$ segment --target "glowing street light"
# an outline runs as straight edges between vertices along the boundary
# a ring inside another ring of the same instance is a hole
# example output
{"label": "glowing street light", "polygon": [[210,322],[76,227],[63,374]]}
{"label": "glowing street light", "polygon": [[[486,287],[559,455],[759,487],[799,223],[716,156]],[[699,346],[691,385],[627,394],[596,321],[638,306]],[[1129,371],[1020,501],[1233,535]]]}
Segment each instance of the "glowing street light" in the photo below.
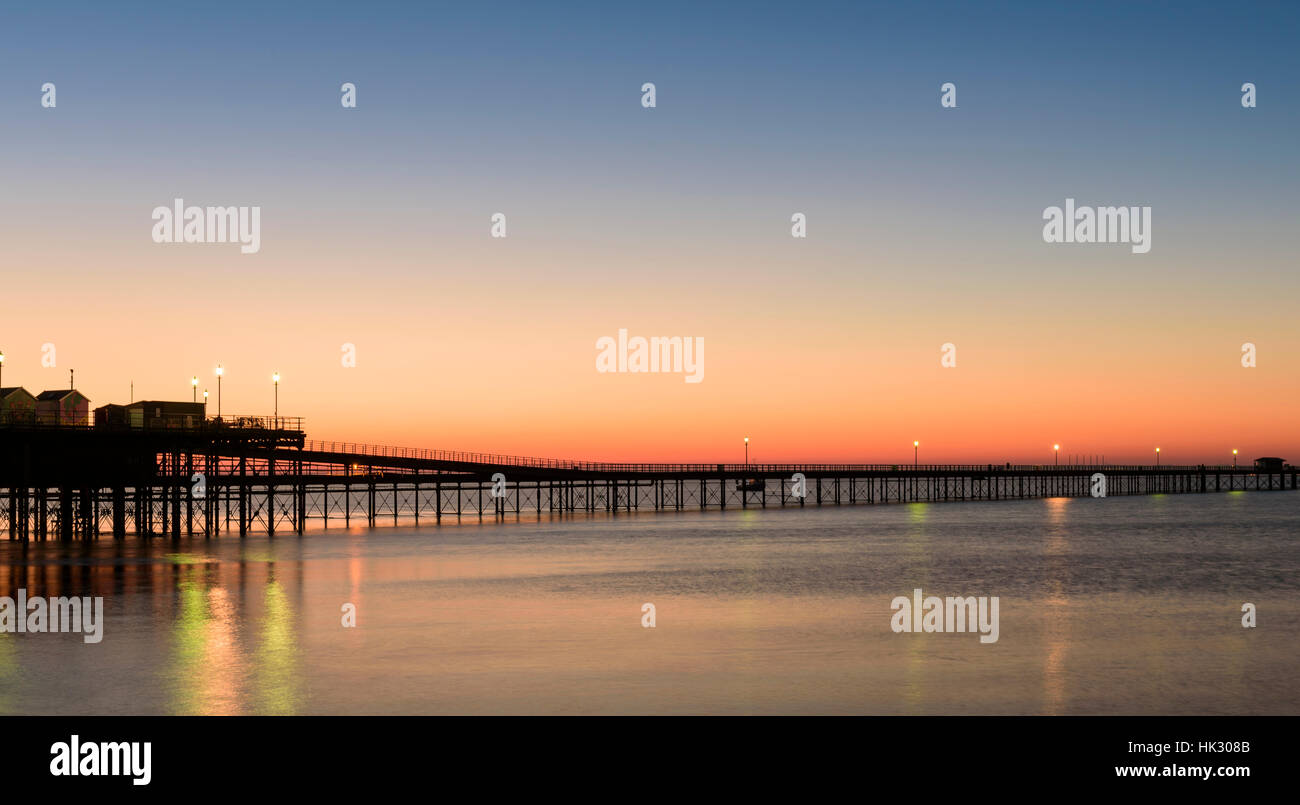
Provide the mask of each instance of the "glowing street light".
{"label": "glowing street light", "polygon": [[221,392],[221,383],[224,370],[222,365],[218,364],[215,371],[218,381],[218,420],[221,416],[221,401],[222,397]]}
{"label": "glowing street light", "polygon": [[1160,455],[1161,449],[1158,447],[1155,448],[1156,460],[1156,466],[1158,467],[1160,464]]}
{"label": "glowing street light", "polygon": [[197,376],[192,376],[192,401],[195,402],[197,401],[197,392],[198,380]]}
{"label": "glowing street light", "polygon": [[1233,457],[1233,467],[1236,468],[1237,466],[1237,460],[1238,450],[1234,448],[1232,451]]}
{"label": "glowing street light", "polygon": [[748,466],[748,446],[750,441],[749,437],[744,437],[745,453],[745,465]]}
{"label": "glowing street light", "polygon": [[1054,464],[1059,466],[1059,454],[1060,444],[1053,444],[1054,454]]}
{"label": "glowing street light", "polygon": [[918,468],[919,452],[919,440],[914,440],[914,469]]}
{"label": "glowing street light", "polygon": [[278,371],[274,372],[272,377],[275,390],[274,417],[277,421],[277,428],[278,426],[278,386],[280,379],[280,375]]}

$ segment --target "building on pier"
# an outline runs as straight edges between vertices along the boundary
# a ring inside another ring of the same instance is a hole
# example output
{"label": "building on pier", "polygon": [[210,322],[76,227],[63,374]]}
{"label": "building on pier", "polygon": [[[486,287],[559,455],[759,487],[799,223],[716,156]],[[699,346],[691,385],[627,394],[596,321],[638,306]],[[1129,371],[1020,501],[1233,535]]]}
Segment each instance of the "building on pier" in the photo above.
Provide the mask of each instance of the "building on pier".
{"label": "building on pier", "polygon": [[107,404],[94,409],[93,416],[93,423],[96,428],[113,428],[124,429],[130,426],[126,406],[118,404]]}
{"label": "building on pier", "polygon": [[36,396],[36,416],[39,424],[56,425],[86,426],[90,424],[89,413],[89,398],[74,389],[45,390]]}
{"label": "building on pier", "polygon": [[34,424],[36,415],[37,399],[23,387],[0,388],[0,424]]}
{"label": "building on pier", "polygon": [[124,407],[128,426],[134,429],[152,430],[163,429],[191,429],[199,427],[204,423],[205,404],[196,402],[162,401],[137,401]]}
{"label": "building on pier", "polygon": [[97,428],[147,430],[192,429],[201,427],[204,422],[205,407],[203,403],[170,401],[138,401],[128,405],[108,404],[94,409],[94,423]]}

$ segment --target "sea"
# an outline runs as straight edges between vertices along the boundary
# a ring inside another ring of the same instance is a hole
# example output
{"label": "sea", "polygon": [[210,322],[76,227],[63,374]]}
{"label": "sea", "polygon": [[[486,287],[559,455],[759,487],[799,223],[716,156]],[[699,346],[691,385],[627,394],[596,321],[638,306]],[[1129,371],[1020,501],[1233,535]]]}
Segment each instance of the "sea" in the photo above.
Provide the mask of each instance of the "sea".
{"label": "sea", "polygon": [[[15,617],[0,623],[0,714],[1300,714],[1300,493],[1239,491],[1227,493],[693,511],[452,517],[439,524],[316,529],[304,534],[0,543],[0,596],[103,598],[97,643],[80,631],[16,632]],[[944,620],[937,629],[899,630],[901,602],[934,597],[997,599],[997,637]]]}

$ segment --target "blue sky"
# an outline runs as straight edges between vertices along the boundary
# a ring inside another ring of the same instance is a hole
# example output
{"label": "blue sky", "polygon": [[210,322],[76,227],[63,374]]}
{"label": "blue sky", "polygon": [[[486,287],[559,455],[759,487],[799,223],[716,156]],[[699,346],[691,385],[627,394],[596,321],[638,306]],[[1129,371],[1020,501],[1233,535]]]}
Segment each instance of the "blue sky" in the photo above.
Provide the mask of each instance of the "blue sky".
{"label": "blue sky", "polygon": [[[131,311],[117,353],[156,349],[156,332],[185,327],[195,344],[170,346],[158,382],[209,362],[225,336],[184,312],[214,308],[245,311],[251,361],[259,344],[281,344],[270,359],[288,373],[301,345],[282,334],[324,331],[357,310],[392,342],[415,335],[454,352],[429,325],[429,309],[502,328],[526,321],[543,345],[550,336],[584,344],[639,318],[752,345],[768,326],[843,344],[886,343],[901,332],[935,345],[963,333],[993,346],[1017,326],[1044,333],[1043,311],[1060,311],[1065,351],[1102,316],[1118,362],[1128,342],[1214,320],[1229,357],[1243,339],[1259,338],[1275,356],[1296,354],[1294,233],[1300,190],[1295,144],[1300,127],[1300,6],[1292,3],[883,3],[429,4],[50,3],[0,11],[0,268],[9,277],[10,332],[33,333],[9,365],[58,334],[86,367],[102,347],[92,333],[124,327],[98,301],[119,296]],[[195,203],[263,206],[263,251],[254,259],[231,259],[224,252],[169,250],[148,242],[148,211],[178,196]],[[1137,263],[1109,247],[1070,249],[1043,245],[1041,211],[1072,196],[1082,204],[1152,205],[1154,249]],[[489,213],[510,213],[509,242],[485,238]],[[795,209],[808,214],[809,240],[792,245],[788,220]],[[339,108],[341,83],[357,84],[358,109]],[[57,83],[58,110],[41,109],[39,87]],[[940,108],[941,83],[956,83],[958,108]],[[1240,85],[1255,82],[1259,107],[1242,109]],[[656,83],[658,107],[641,108],[640,86]],[[440,445],[522,450],[473,438]],[[322,334],[331,361],[340,341],[365,336]],[[834,360],[857,367],[871,362],[847,348]],[[391,386],[404,369],[396,363],[374,382]],[[554,353],[587,371],[591,356]],[[1189,345],[1180,366],[1203,359]]]}

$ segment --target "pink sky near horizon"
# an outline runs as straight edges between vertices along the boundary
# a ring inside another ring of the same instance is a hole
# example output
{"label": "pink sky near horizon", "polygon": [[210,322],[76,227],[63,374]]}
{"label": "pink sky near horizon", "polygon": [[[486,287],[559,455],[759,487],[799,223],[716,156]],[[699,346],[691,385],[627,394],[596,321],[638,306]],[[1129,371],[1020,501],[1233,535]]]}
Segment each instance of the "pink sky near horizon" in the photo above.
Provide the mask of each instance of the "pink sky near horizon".
{"label": "pink sky near horizon", "polygon": [[[1294,412],[1300,369],[1282,300],[1191,293],[1159,308],[1157,283],[1132,285],[1129,296],[1105,300],[1060,278],[1043,280],[1030,298],[976,292],[978,277],[927,287],[929,267],[889,273],[877,284],[796,274],[804,290],[711,280],[637,289],[628,277],[654,277],[664,255],[653,252],[626,259],[615,283],[586,285],[557,277],[555,265],[576,253],[532,255],[518,244],[494,256],[491,243],[465,248],[447,261],[469,267],[464,272],[411,273],[419,258],[395,250],[398,271],[383,275],[343,257],[313,263],[314,283],[295,253],[240,257],[234,247],[144,245],[125,260],[79,275],[69,254],[33,255],[43,270],[10,279],[10,294],[32,302],[11,312],[1,329],[5,383],[34,391],[67,387],[69,367],[93,405],[127,402],[133,380],[136,399],[190,399],[190,376],[197,374],[216,412],[215,364],[224,363],[223,414],[270,414],[273,404],[272,371],[281,371],[280,414],[304,417],[309,438],[549,457],[621,461],[741,461],[748,435],[752,462],[908,462],[919,439],[922,463],[1049,463],[1054,442],[1063,457],[1104,455],[1109,462],[1150,463],[1158,444],[1164,463],[1229,463],[1234,446],[1245,459],[1267,454],[1300,459]],[[696,336],[705,338],[704,382],[690,385],[676,374],[598,374],[595,341],[621,328],[642,336]],[[738,277],[747,260],[775,265],[807,258],[786,250],[714,258],[721,277]],[[1239,353],[1245,340],[1257,344],[1258,367],[1242,368]],[[943,343],[957,345],[957,367],[939,366]],[[343,343],[356,344],[357,367],[341,366]],[[42,344],[55,344],[57,366],[41,367]],[[1258,317],[1215,315],[1215,311],[1253,309]],[[1143,264],[1160,276],[1160,257],[1149,255]],[[844,257],[822,253],[826,262],[844,270]],[[130,267],[138,279],[117,283]]]}

